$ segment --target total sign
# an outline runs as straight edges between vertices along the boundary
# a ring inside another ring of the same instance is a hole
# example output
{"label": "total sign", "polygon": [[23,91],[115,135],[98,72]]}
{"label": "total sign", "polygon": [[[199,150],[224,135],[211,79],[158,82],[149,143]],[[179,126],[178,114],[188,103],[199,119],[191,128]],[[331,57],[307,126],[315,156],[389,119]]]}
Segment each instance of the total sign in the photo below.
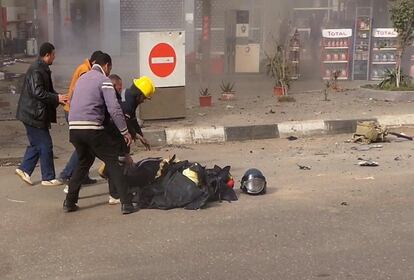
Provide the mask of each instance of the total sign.
{"label": "total sign", "polygon": [[398,37],[398,34],[396,30],[392,28],[374,28],[373,31],[373,37],[380,38],[394,38]]}
{"label": "total sign", "polygon": [[327,38],[333,38],[331,39],[339,38],[343,38],[352,37],[352,29],[323,29],[322,32],[322,37]]}
{"label": "total sign", "polygon": [[140,76],[147,76],[151,78],[157,87],[172,87],[185,86],[185,31],[172,31],[170,32],[143,32],[139,33],[138,43],[139,49],[139,62]]}

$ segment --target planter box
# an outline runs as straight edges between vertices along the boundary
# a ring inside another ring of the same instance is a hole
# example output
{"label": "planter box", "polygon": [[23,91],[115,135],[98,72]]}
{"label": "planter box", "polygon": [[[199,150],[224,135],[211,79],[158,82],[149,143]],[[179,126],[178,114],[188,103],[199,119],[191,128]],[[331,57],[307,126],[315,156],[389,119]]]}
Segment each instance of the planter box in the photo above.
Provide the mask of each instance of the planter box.
{"label": "planter box", "polygon": [[234,100],[235,98],[235,92],[231,92],[225,93],[223,92],[221,95],[220,101],[221,100],[225,101]]}
{"label": "planter box", "polygon": [[200,96],[199,99],[199,103],[200,107],[211,107],[212,105],[212,96]]}
{"label": "planter box", "polygon": [[275,96],[283,96],[285,95],[285,91],[283,87],[274,87],[273,91]]}

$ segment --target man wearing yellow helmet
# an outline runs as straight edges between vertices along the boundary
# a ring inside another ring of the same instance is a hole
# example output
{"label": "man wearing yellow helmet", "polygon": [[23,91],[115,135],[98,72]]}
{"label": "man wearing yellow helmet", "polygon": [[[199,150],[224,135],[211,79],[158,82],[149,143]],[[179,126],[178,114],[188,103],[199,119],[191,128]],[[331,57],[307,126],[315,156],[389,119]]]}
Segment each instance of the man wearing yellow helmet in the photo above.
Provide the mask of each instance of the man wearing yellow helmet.
{"label": "man wearing yellow helmet", "polygon": [[122,92],[122,80],[117,74],[113,74],[109,76],[111,80],[117,93],[120,104],[126,119],[129,131],[134,140],[138,138],[148,151],[151,148],[148,141],[144,137],[143,133],[137,119],[136,114],[137,107],[146,100],[151,98],[155,92],[155,88],[152,81],[147,77],[143,77],[134,80],[130,88],[126,89]]}
{"label": "man wearing yellow helmet", "polygon": [[[109,77],[113,85],[123,112],[127,124],[128,130],[134,140],[138,138],[148,151],[151,149],[149,142],[145,139],[142,131],[136,116],[136,110],[138,106],[146,100],[151,98],[155,91],[155,87],[150,79],[146,77],[134,80],[130,88],[126,89],[123,92],[122,80],[117,74],[111,74]],[[125,145],[121,135],[116,128],[114,124],[111,124],[106,127],[107,131],[124,146],[124,150],[129,157],[130,148]],[[109,199],[109,205],[120,204],[119,195],[116,189],[110,185],[109,192],[110,192]],[[105,164],[102,164],[98,170],[100,176],[106,178],[106,171]]]}

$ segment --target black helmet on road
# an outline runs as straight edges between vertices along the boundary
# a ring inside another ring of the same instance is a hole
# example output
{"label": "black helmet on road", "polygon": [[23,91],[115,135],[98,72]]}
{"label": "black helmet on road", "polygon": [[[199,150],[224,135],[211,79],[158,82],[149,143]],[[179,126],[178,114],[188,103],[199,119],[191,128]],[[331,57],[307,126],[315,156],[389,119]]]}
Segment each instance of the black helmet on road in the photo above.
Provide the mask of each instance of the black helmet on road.
{"label": "black helmet on road", "polygon": [[260,170],[256,169],[253,168],[246,171],[241,181],[241,187],[242,191],[248,194],[254,195],[265,194],[266,192],[266,180],[264,176]]}

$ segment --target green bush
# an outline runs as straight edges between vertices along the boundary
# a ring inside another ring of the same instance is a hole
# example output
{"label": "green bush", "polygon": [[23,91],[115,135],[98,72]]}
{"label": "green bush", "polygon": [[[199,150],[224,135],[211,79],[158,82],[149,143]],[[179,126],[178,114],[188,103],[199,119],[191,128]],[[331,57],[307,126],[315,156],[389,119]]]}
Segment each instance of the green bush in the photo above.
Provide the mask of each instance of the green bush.
{"label": "green bush", "polygon": [[[379,88],[389,90],[395,87],[397,87],[397,71],[394,69],[385,69],[385,74],[383,79],[378,85]],[[407,87],[411,86],[411,83],[410,78],[403,74],[401,74],[400,81],[400,87]]]}

